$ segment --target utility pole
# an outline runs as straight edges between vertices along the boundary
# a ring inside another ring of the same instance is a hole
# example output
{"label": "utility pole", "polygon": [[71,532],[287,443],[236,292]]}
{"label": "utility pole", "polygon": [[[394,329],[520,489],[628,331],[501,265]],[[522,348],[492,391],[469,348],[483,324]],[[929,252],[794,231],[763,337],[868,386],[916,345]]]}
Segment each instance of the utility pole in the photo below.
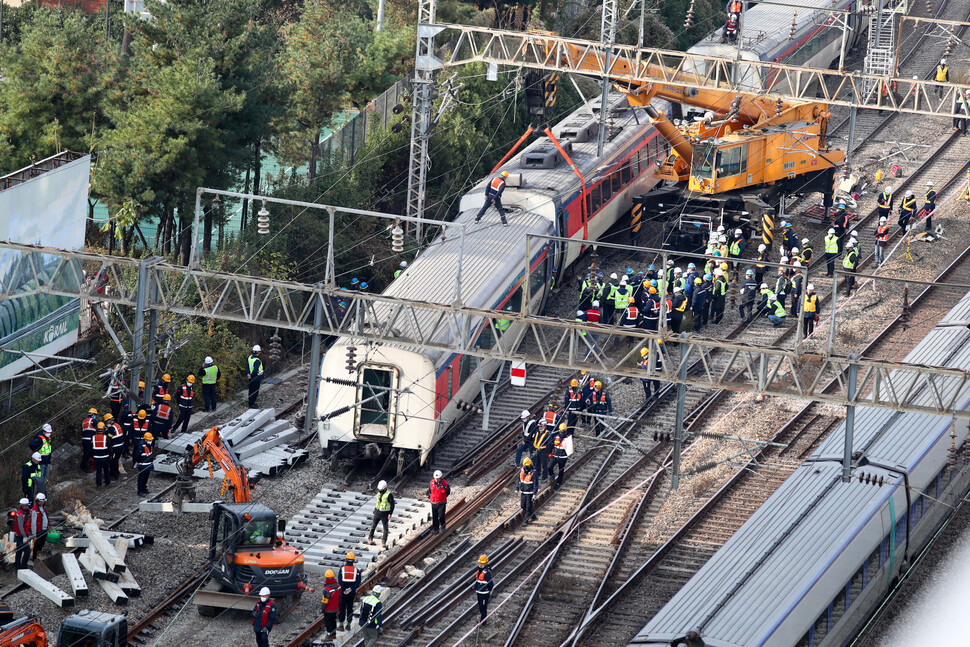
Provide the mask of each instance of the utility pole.
{"label": "utility pole", "polygon": [[605,62],[600,109],[600,120],[598,136],[597,156],[602,158],[606,140],[606,120],[608,112],[607,99],[610,82],[608,74],[612,64],[612,51],[615,40],[615,35],[618,13],[618,0],[604,0],[601,24],[601,41],[605,48]]}
{"label": "utility pole", "polygon": [[[435,25],[436,0],[419,0],[416,46],[415,71],[413,82],[413,109],[412,113],[408,184],[408,194],[406,216],[423,218],[426,193],[426,176],[429,163],[429,140],[432,121],[434,72],[442,67],[442,62],[434,54],[434,37],[445,28]],[[423,233],[422,223],[418,222],[415,228],[416,236],[420,244]]]}

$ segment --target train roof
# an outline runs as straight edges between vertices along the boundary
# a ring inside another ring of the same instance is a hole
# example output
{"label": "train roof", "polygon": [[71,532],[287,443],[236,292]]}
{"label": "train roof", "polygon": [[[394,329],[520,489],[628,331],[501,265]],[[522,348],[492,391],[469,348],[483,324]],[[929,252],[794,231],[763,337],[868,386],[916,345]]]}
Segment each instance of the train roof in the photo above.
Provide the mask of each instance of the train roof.
{"label": "train roof", "polygon": [[[756,58],[760,60],[770,60],[775,57],[770,55],[785,48],[794,41],[789,36],[793,16],[796,28],[796,39],[829,20],[831,13],[819,9],[843,9],[851,6],[852,0],[799,0],[796,16],[794,7],[769,4],[760,4],[747,10],[744,14],[742,22],[743,51],[757,55],[744,58]],[[737,47],[736,43],[721,43],[722,25],[690,48],[688,52],[732,57],[736,55]]]}
{"label": "train roof", "polygon": [[[773,631],[825,572],[845,556],[846,545],[902,483],[902,471],[911,471],[950,428],[951,417],[913,414],[858,407],[854,431],[854,450],[864,452],[866,473],[887,478],[891,487],[862,486],[858,482],[842,483],[840,477],[845,425],[841,425],[740,528],[644,628],[630,644],[637,645],[662,644],[692,628],[702,626],[701,636],[710,647],[753,647],[770,643]],[[970,318],[970,294],[966,295],[906,357],[907,362],[929,362],[962,368],[970,368],[970,333],[965,326]],[[963,409],[970,405],[970,386],[959,387],[957,378],[940,378],[935,385],[945,397],[952,396]],[[909,399],[927,402],[930,395],[918,392]],[[830,599],[838,593],[838,586],[826,598]],[[913,482],[918,489],[926,484]]]}
{"label": "train roof", "polygon": [[[544,135],[512,157],[501,169],[522,174],[523,181],[520,187],[507,186],[502,198],[510,227],[502,227],[494,211],[490,210],[479,224],[474,224],[474,219],[484,199],[484,190],[492,175],[485,178],[462,199],[455,222],[467,224],[462,274],[461,301],[466,307],[495,308],[514,276],[520,276],[524,271],[526,234],[552,234],[556,210],[543,207],[579,191],[579,180],[564,161],[552,169],[520,168],[520,157],[551,145]],[[449,228],[447,241],[438,237],[388,287],[382,294],[433,303],[450,304],[455,300],[454,286],[460,242],[457,228]],[[606,142],[603,157],[598,157],[596,137],[586,142],[573,142],[570,156],[589,184],[597,179],[597,171],[653,129],[645,110],[630,107],[625,94],[612,91],[608,98],[615,135]],[[558,139],[568,124],[580,125],[589,121],[589,110],[583,105],[551,129]],[[428,356],[436,363],[448,353],[428,351],[410,346],[400,346]],[[435,341],[454,344],[452,331],[443,331]],[[419,324],[423,330],[432,326],[434,315],[429,312]],[[598,119],[599,103],[598,99],[590,103]],[[533,257],[539,252],[540,244],[532,248]],[[377,308],[378,314],[388,309],[382,306]],[[411,323],[400,321],[400,327]]]}

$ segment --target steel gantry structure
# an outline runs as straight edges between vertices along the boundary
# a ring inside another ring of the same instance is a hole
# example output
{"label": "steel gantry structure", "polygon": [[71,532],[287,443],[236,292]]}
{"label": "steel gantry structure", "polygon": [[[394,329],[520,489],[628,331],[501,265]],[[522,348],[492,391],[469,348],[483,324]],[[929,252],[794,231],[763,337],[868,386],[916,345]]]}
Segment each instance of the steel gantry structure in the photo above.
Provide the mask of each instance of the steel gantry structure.
{"label": "steel gantry structure", "polygon": [[[759,346],[697,336],[682,338],[654,332],[558,319],[520,312],[498,311],[464,306],[459,299],[447,305],[339,289],[334,283],[312,285],[174,265],[157,258],[140,260],[5,242],[0,242],[0,249],[22,252],[18,270],[36,281],[36,291],[135,308],[139,317],[159,311],[282,328],[317,335],[348,336],[359,343],[398,344],[465,354],[476,358],[514,361],[639,378],[648,375],[637,364],[642,346],[656,352],[659,343],[683,344],[679,360],[670,355],[651,377],[680,384],[816,401],[845,406],[866,406],[970,418],[970,410],[961,410],[959,396],[970,380],[969,371],[939,365],[906,363]],[[470,342],[482,326],[490,327],[497,341],[492,348],[481,348]],[[508,333],[499,335],[499,320],[512,321]],[[0,299],[16,299],[22,294],[0,292]],[[825,392],[829,379],[836,379],[837,388]],[[601,350],[609,346],[625,350],[611,354]],[[86,281],[81,267],[99,281]],[[460,244],[453,238],[441,244]],[[725,357],[715,364],[715,355]]]}

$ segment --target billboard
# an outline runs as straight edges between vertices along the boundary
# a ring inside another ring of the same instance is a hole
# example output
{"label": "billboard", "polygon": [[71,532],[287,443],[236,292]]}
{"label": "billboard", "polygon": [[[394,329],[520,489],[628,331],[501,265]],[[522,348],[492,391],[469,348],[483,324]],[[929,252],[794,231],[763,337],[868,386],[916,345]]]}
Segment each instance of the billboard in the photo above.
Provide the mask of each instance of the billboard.
{"label": "billboard", "polygon": [[[84,246],[90,166],[90,156],[63,153],[0,179],[0,240],[82,251]],[[25,256],[17,251],[0,249],[0,288],[11,297],[0,302],[0,382],[34,365],[27,355],[37,360],[59,353],[75,343],[78,338],[80,303],[79,299],[36,293],[32,272],[25,271],[25,263],[32,262],[36,271],[50,273],[58,261],[58,257],[43,255]]]}

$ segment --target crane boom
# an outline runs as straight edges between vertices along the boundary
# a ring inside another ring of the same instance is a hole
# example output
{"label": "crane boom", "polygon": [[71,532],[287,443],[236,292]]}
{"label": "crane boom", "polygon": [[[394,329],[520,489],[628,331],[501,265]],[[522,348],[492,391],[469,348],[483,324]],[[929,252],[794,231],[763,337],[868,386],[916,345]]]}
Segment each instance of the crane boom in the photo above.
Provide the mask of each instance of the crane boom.
{"label": "crane boom", "polygon": [[245,503],[251,501],[251,490],[253,485],[248,476],[248,471],[241,463],[229,445],[223,442],[219,426],[214,426],[196,443],[188,447],[187,455],[183,461],[186,471],[190,471],[210,456],[217,461],[229,481],[236,503]]}

